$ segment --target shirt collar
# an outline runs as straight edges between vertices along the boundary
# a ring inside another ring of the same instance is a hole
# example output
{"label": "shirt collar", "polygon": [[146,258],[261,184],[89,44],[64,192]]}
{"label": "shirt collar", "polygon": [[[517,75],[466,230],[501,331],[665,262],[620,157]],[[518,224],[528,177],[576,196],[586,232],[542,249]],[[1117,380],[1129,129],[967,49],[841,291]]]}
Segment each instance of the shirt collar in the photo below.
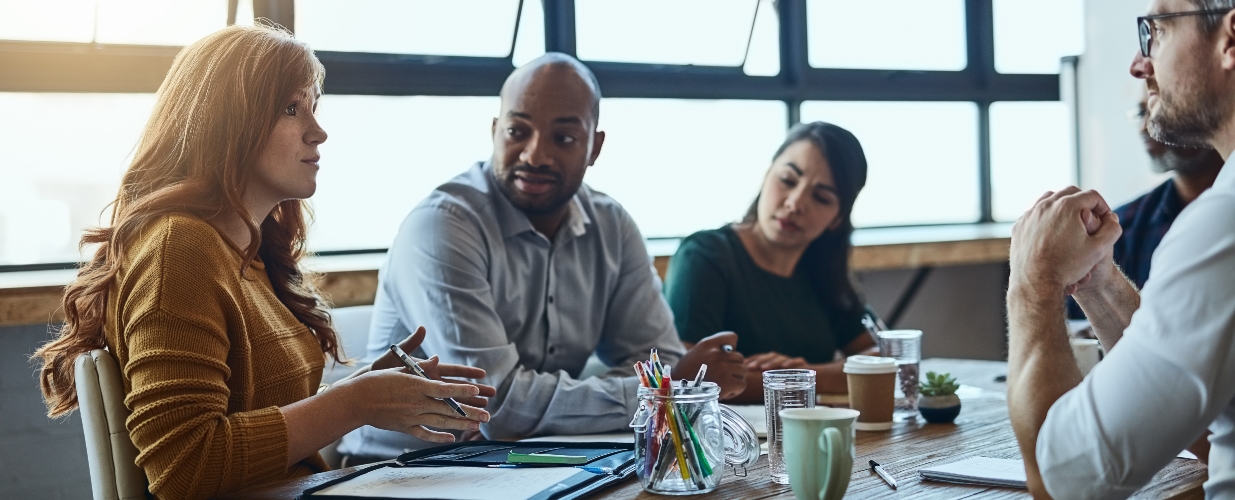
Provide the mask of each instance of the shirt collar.
{"label": "shirt collar", "polygon": [[[493,171],[491,163],[487,161],[482,164],[482,170],[489,187],[490,196],[503,238],[507,238],[527,232],[532,232],[538,234],[525,213],[515,207],[501,190]],[[569,202],[567,214],[560,231],[564,230],[572,237],[579,237],[586,233],[587,226],[591,224],[590,218],[587,214],[580,197],[578,193]]]}
{"label": "shirt collar", "polygon": [[1214,182],[1214,186],[1222,185],[1235,184],[1235,175],[1232,171],[1235,167],[1232,167],[1232,163],[1235,162],[1235,152],[1232,152],[1227,158],[1227,160],[1223,167],[1219,172]]}
{"label": "shirt collar", "polygon": [[572,236],[577,237],[584,235],[587,230],[587,226],[591,224],[591,220],[584,209],[580,198],[577,193],[572,199],[569,205],[567,217],[564,223],[564,229],[567,229]]}

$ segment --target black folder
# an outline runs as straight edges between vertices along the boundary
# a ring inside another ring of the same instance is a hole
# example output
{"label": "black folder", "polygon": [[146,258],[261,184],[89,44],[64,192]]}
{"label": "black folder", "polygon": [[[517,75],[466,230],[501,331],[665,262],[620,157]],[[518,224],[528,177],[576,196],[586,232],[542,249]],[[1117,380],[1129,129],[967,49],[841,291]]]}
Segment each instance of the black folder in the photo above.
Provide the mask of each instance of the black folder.
{"label": "black folder", "polygon": [[[634,445],[625,443],[593,442],[525,442],[473,441],[445,445],[401,454],[393,463],[387,462],[367,467],[345,476],[305,490],[300,496],[300,500],[356,500],[362,498],[369,500],[375,498],[314,494],[319,491],[385,467],[492,467],[496,466],[516,468],[575,467],[579,472],[529,498],[533,500],[570,500],[583,498],[597,491],[622,482],[633,476],[635,469]],[[588,461],[580,465],[529,464],[510,465],[506,462],[507,453],[541,453],[586,456]]]}

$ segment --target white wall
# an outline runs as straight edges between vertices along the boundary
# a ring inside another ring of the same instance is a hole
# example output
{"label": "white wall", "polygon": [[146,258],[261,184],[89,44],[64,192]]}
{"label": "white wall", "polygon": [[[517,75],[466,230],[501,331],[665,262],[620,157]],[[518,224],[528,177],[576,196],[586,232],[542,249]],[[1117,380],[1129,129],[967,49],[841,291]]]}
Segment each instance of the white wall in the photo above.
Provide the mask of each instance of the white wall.
{"label": "white wall", "polygon": [[1148,0],[1085,0],[1085,51],[1080,60],[1079,77],[1081,187],[1097,189],[1112,205],[1122,205],[1162,182],[1168,175],[1153,172],[1137,128],[1128,118],[1128,113],[1139,101],[1145,83],[1130,76],[1129,67],[1138,47],[1135,19],[1147,10]]}

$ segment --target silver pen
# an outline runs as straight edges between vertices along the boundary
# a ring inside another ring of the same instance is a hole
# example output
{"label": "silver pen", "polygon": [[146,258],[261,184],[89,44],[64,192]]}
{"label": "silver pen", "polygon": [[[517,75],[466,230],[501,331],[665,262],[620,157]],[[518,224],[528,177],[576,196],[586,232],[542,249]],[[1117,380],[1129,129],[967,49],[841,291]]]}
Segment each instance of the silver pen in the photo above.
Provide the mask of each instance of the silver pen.
{"label": "silver pen", "polygon": [[[412,358],[396,345],[391,344],[390,350],[406,365],[417,375],[423,378],[431,380],[428,376],[413,358]],[[458,403],[452,398],[448,398],[440,399],[445,402],[455,411],[461,416],[466,418],[467,415]]]}
{"label": "silver pen", "polygon": [[862,314],[862,323],[877,345],[879,341],[879,332],[883,331],[887,329],[886,325],[883,324],[882,320],[878,319],[868,310]]}
{"label": "silver pen", "polygon": [[897,489],[897,484],[893,476],[885,470],[882,466],[873,460],[869,460],[869,464],[874,472],[880,477],[893,489]]}

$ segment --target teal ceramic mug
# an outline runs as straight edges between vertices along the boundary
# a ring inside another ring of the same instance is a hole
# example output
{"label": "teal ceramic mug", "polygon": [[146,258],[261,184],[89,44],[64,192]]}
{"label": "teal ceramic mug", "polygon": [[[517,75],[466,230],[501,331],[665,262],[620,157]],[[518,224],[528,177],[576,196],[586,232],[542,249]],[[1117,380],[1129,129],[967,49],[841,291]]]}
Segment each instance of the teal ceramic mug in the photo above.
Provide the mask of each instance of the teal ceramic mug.
{"label": "teal ceramic mug", "polygon": [[783,425],[785,463],[792,490],[798,500],[840,500],[846,492],[852,471],[854,456],[854,423],[859,414],[857,410],[818,407],[781,410],[780,414]]}

